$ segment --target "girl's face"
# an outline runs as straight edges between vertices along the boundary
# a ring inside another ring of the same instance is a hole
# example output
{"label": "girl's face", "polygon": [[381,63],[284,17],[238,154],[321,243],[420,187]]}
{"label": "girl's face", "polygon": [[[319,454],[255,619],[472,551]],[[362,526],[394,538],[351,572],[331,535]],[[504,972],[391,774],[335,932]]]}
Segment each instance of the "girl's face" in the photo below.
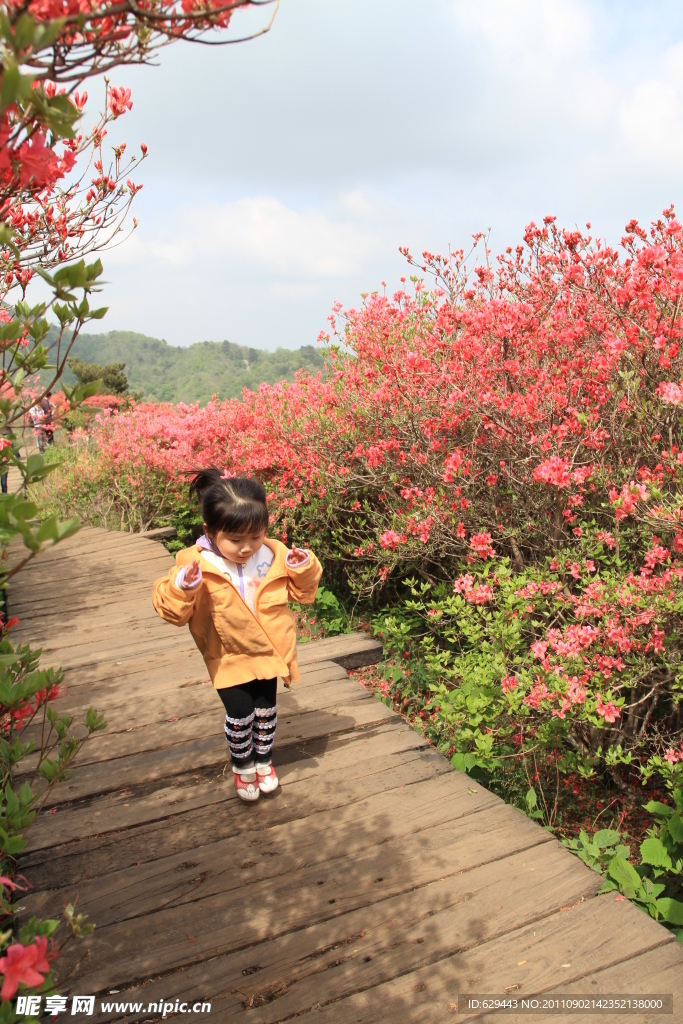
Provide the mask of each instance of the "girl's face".
{"label": "girl's face", "polygon": [[[263,544],[266,534],[265,530],[240,534],[218,531],[211,539],[220,552],[226,559],[238,563],[244,563],[253,555],[257,553]],[[209,534],[204,523],[204,530]]]}

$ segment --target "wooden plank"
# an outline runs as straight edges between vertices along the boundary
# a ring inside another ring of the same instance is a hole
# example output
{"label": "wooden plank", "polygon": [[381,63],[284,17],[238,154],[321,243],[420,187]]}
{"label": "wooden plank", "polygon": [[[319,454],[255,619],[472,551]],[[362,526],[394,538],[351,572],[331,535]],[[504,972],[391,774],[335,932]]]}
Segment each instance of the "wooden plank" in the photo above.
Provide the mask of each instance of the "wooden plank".
{"label": "wooden plank", "polygon": [[[98,556],[110,553],[111,551],[140,550],[156,551],[159,556],[166,555],[170,561],[174,557],[154,541],[147,540],[143,534],[132,534],[127,532],[109,531],[100,528],[84,526],[71,537],[47,548],[34,560],[29,564],[31,571],[39,571],[40,564],[50,564],[60,562],[69,562],[71,554],[76,551],[83,555]],[[9,545],[9,560],[20,558],[27,552],[20,537]]]}
{"label": "wooden plank", "polygon": [[[582,902],[492,940],[405,973],[395,979],[328,1003],[321,988],[321,1001],[304,1018],[312,1024],[414,1024],[439,1024],[454,1019],[458,1021],[482,1020],[481,1015],[461,1013],[458,1006],[458,993],[504,994],[508,989],[518,995],[557,991],[561,979],[568,985],[578,979],[590,979],[594,972],[612,967],[672,943],[670,934],[628,902],[617,904],[610,895]],[[550,1018],[559,1022],[574,1020],[573,1016],[559,1016]],[[502,1020],[500,1015],[489,1015],[484,1019],[492,1023]],[[544,1017],[528,1018],[537,1022]]]}
{"label": "wooden plank", "polygon": [[[338,785],[341,772],[353,787],[358,780],[396,770],[399,788],[413,771],[413,760],[431,766],[433,778],[451,769],[421,738],[406,730],[398,731],[385,722],[361,732],[316,740],[275,753],[274,758],[285,797],[276,797],[245,815],[225,774],[210,770],[187,773],[168,784],[164,779],[149,787],[138,786],[97,797],[85,804],[58,809],[55,816],[44,810],[35,820],[26,834],[28,845],[21,858],[38,887],[59,887],[87,877],[97,877],[122,868],[203,845],[208,832],[216,840],[262,827],[263,815],[270,826],[312,813],[353,802],[353,793]],[[211,806],[217,802],[226,805],[218,817]],[[382,789],[370,782],[367,796]],[[294,787],[293,800],[286,799],[288,789]],[[474,794],[467,792],[468,804]]]}
{"label": "wooden plank", "polygon": [[300,667],[319,660],[326,660],[333,661],[347,669],[356,668],[377,663],[382,660],[383,652],[382,646],[378,641],[364,633],[357,632],[350,634],[326,638],[298,645],[297,658]]}
{"label": "wooden plank", "polygon": [[[74,770],[74,775],[54,790],[46,806],[51,807],[109,792],[138,783],[144,783],[211,766],[222,769],[229,758],[225,738],[218,730],[214,734],[187,741],[180,740],[173,746],[142,753],[128,755],[112,760],[88,765],[81,771]],[[297,716],[292,720],[291,729],[286,721],[279,729],[278,748],[282,748],[322,736],[331,736],[371,725],[388,718],[393,713],[379,702],[372,700],[341,706],[334,712],[313,712]],[[16,780],[21,783],[22,775]]]}
{"label": "wooden plank", "polygon": [[46,659],[54,655],[53,661],[66,671],[105,664],[123,664],[132,659],[145,656],[150,657],[177,649],[181,653],[185,648],[188,640],[184,635],[176,639],[163,637],[151,639],[147,642],[142,642],[130,647],[119,647],[100,650],[95,646],[89,651],[81,655],[70,655],[57,649],[50,651],[46,650]]}
{"label": "wooden plank", "polygon": [[[206,680],[200,679],[194,685],[182,690],[163,691],[163,680],[153,690],[137,697],[128,690],[109,691],[106,698],[100,690],[90,696],[87,707],[95,700],[100,711],[106,715],[107,729],[86,743],[73,763],[86,764],[134,753],[174,745],[180,737],[184,740],[222,730],[225,711],[218,692]],[[341,705],[375,699],[355,681],[348,678],[340,667],[332,666],[325,679],[320,678],[316,685],[294,690],[283,690],[278,697],[279,716],[287,718],[313,711],[330,711]],[[85,709],[81,703],[65,698],[57,705],[60,713],[82,717]],[[42,720],[26,728],[24,739],[39,740],[42,727]],[[27,767],[33,767],[29,757],[25,762]]]}
{"label": "wooden plank", "polygon": [[[23,862],[33,868],[44,865],[48,888],[60,887],[82,877],[83,870],[92,878],[154,856],[154,844],[145,840],[145,834],[157,832],[157,824],[175,818],[175,829],[185,830],[184,838],[169,837],[166,856],[181,842],[191,848],[202,843],[213,820],[212,839],[224,824],[227,836],[251,830],[261,819],[261,814],[245,815],[240,809],[228,771],[189,772],[169,785],[163,780],[153,788],[136,786],[97,797],[85,804],[59,809],[53,816],[48,810],[40,813],[27,833],[28,845]],[[391,729],[384,723],[372,730],[372,735],[362,732],[328,741],[318,740],[274,754],[284,796],[268,802],[268,826],[323,810],[346,805],[366,797],[411,783],[419,777],[437,778],[451,768],[416,735]],[[102,863],[91,855],[98,845],[107,846],[113,836],[128,848],[126,833],[130,834],[132,847],[113,861],[107,856]],[[221,824],[216,822],[213,810],[205,814],[203,809],[216,804],[223,805]],[[343,771],[348,786],[340,787],[337,773]],[[31,874],[37,888],[44,887],[40,877]]]}
{"label": "wooden plank", "polygon": [[[261,877],[272,878],[293,870],[303,856],[308,865],[316,861],[315,852],[310,855],[308,841],[298,845],[295,861],[284,855],[280,833],[269,839],[269,851],[260,848],[252,870],[227,877],[240,850],[248,849],[255,836],[261,844],[265,815],[245,815],[240,811],[231,780],[219,776],[214,785],[200,786],[205,807],[221,802],[226,819],[231,819],[230,832],[218,839],[212,831],[211,841],[190,849],[186,847],[176,854],[148,859],[143,842],[139,847],[140,863],[100,875],[92,874],[88,861],[81,859],[81,873],[71,888],[61,883],[58,889],[28,894],[23,900],[29,914],[55,915],[66,902],[79,898],[79,906],[86,907],[100,927],[140,915],[140,906],[146,907],[145,913],[168,906],[170,900],[174,905],[231,890]],[[445,765],[438,774],[431,759],[420,756],[420,751],[402,752],[392,757],[383,754],[386,764],[375,756],[367,764],[367,774],[356,774],[341,793],[330,771],[296,781],[286,772],[283,776],[284,794],[274,811],[268,810],[267,829],[270,836],[274,827],[311,818],[312,832],[318,832],[324,822],[341,809],[345,815],[353,804],[361,814],[369,814],[370,800],[428,780],[433,781],[448,772]],[[110,808],[123,821],[126,809],[120,798]],[[380,840],[364,829],[361,840],[366,845]],[[175,809],[172,804],[164,808],[167,816]],[[197,883],[197,875],[204,876],[200,887]],[[151,814],[159,814],[160,808],[152,808]],[[78,853],[72,850],[72,860],[78,859]],[[132,801],[130,810],[139,810]],[[190,799],[197,798],[190,790]]]}
{"label": "wooden plank", "polygon": [[[138,900],[137,916],[98,929],[87,942],[88,956],[78,981],[90,991],[98,991],[189,964],[201,957],[217,956],[341,915],[452,875],[493,857],[553,840],[516,811],[500,803],[489,819],[490,832],[482,828],[479,814],[466,814],[467,806],[452,800],[447,808],[451,819],[443,822],[443,797],[435,793],[456,775],[452,772],[430,783],[419,783],[387,796],[386,802],[367,800],[368,811],[355,805],[346,811],[327,812],[265,832],[246,847],[238,842],[238,857],[223,843],[224,885],[232,885],[229,901],[224,891],[147,913]],[[586,868],[573,859],[574,871],[595,885]],[[251,885],[246,880],[263,855],[259,876]],[[62,977],[70,970],[71,959],[65,956]],[[349,848],[355,850],[352,860],[346,855]],[[459,818],[461,827],[454,829],[453,822]],[[284,873],[272,874],[281,865]]]}
{"label": "wooden plank", "polygon": [[46,660],[67,668],[67,694],[58,707],[79,714],[91,704],[105,711],[111,727],[84,749],[71,777],[29,830],[21,865],[41,888],[27,895],[25,913],[52,914],[79,892],[79,905],[99,926],[88,942],[90,955],[73,982],[66,980],[75,950],[59,963],[65,986],[95,992],[114,987],[149,998],[187,992],[187,986],[208,986],[218,1019],[263,1024],[296,1017],[334,1022],[451,1020],[460,985],[492,987],[575,984],[622,968],[625,981],[639,959],[667,978],[682,961],[671,956],[671,935],[625,903],[593,897],[601,879],[560,848],[546,832],[450,767],[425,741],[343,672],[381,659],[382,645],[362,632],[299,645],[302,682],[280,695],[276,761],[283,788],[252,808],[241,805],[234,792],[222,729],[223,709],[187,629],[173,630],[156,617],[150,600],[152,579],[167,572],[174,559],[151,539],[90,529],[40,557],[18,576],[12,593],[24,619],[14,635],[43,645]]}
{"label": "wooden plank", "polygon": [[[148,639],[127,647],[103,649],[98,648],[96,637],[82,645],[83,653],[70,653],[69,648],[62,647],[57,640],[49,640],[42,646],[46,657],[58,658],[62,667],[70,670],[91,665],[97,665],[117,660],[127,660],[132,657],[163,651],[165,645],[184,648],[188,641],[188,633],[186,629],[178,630],[168,626],[165,633],[155,634]],[[302,666],[308,665],[320,660],[330,660],[347,668],[353,667],[347,663],[356,659],[356,651],[359,658],[372,657],[379,661],[381,649],[374,641],[370,641],[372,647],[365,647],[367,639],[362,639],[364,635],[359,633],[357,641],[349,638],[349,643],[342,648],[327,647],[327,640],[317,641],[298,647],[297,656],[314,643],[326,644],[317,659],[307,654]],[[335,655],[335,650],[340,652],[338,656],[328,657],[328,651]]]}
{"label": "wooden plank", "polygon": [[87,574],[80,575],[80,584],[83,589],[94,589],[97,582],[118,573],[121,580],[124,573],[128,582],[142,578],[143,568],[147,567],[152,573],[157,566],[162,572],[164,566],[167,573],[174,563],[171,556],[166,557],[158,546],[151,541],[148,546],[134,547],[123,547],[116,545],[105,551],[98,551],[95,560],[92,553],[82,552],[78,549],[63,553],[63,558],[49,560],[45,554],[38,554],[14,579],[12,587],[14,592],[27,584],[40,579],[42,592],[57,591],[61,579],[72,571],[72,563],[74,559],[83,562],[88,555],[91,566]]}
{"label": "wooden plank", "polygon": [[[207,671],[201,656],[193,643],[187,643],[183,646],[170,647],[168,651],[159,653],[151,661],[143,655],[126,659],[125,676],[126,684],[148,677],[151,681],[163,676],[169,686],[180,687],[191,678],[206,677]],[[69,694],[91,689],[94,694],[99,692],[99,685],[116,683],[119,687],[124,686],[118,660],[104,660],[99,665],[81,666],[69,670],[66,683]]]}
{"label": "wooden plank", "polygon": [[128,999],[187,998],[191,992],[212,994],[212,1011],[225,1020],[268,1024],[306,1014],[323,999],[328,1004],[394,979],[474,945],[488,942],[594,894],[600,881],[576,870],[576,862],[554,843],[546,843],[492,862],[488,861],[297,932],[259,942],[140,988],[137,984],[125,992]]}
{"label": "wooden plank", "polygon": [[[167,701],[157,700],[154,704],[158,717],[154,720],[130,712],[118,728],[109,729],[92,737],[83,746],[72,762],[73,771],[102,762],[110,762],[112,772],[116,773],[118,760],[127,756],[174,748],[180,744],[202,739],[212,734],[220,735],[227,758],[223,726],[226,710],[214,690],[211,701],[196,707],[191,714],[186,706],[176,709],[183,712],[182,717],[173,715]],[[377,713],[377,702],[374,697],[352,680],[336,680],[318,686],[311,700],[305,701],[306,690],[297,695],[290,693],[283,693],[278,702],[278,717],[277,738],[278,746],[286,746],[301,727],[308,729],[306,722],[301,720],[301,716],[324,713],[355,713],[359,704]],[[37,764],[38,753],[24,758],[22,773],[32,772]],[[27,733],[27,739],[39,735],[37,728]]]}
{"label": "wooden plank", "polygon": [[141,532],[140,536],[146,539],[154,539],[159,541],[177,538],[177,531],[175,527],[170,526],[168,527],[161,527]]}
{"label": "wooden plank", "polygon": [[[61,698],[57,706],[60,713],[81,716],[89,706],[95,704],[105,715],[108,726],[104,737],[118,731],[128,729],[134,716],[136,725],[165,721],[175,716],[191,715],[201,708],[207,710],[220,706],[220,699],[207,675],[207,671],[202,659],[198,654],[196,663],[193,658],[187,667],[178,667],[176,655],[157,665],[153,672],[145,658],[141,660],[141,671],[134,675],[127,665],[125,686],[122,686],[119,667],[114,666],[109,677],[94,684],[88,676],[81,684],[75,685],[70,674],[66,687],[66,695]],[[301,680],[288,689],[283,686],[279,687],[280,700],[287,694],[297,695],[303,690],[336,680],[348,683],[348,677],[344,669],[331,661],[312,666],[302,674]],[[25,735],[29,738],[39,733],[40,725],[28,727]],[[169,685],[169,676],[174,678]]]}

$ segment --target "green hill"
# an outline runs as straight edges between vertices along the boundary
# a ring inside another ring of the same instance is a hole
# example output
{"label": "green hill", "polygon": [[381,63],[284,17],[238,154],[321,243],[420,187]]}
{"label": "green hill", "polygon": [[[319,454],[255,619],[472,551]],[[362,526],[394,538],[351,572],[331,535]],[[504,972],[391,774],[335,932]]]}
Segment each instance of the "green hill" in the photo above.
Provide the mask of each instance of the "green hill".
{"label": "green hill", "polygon": [[[297,370],[306,369],[314,373],[323,367],[322,352],[313,346],[304,346],[297,350],[279,348],[273,352],[236,345],[228,341],[197,343],[187,347],[172,346],[164,341],[129,331],[112,331],[96,335],[83,334],[75,342],[71,354],[86,361],[101,364],[124,361],[131,392],[142,391],[146,399],[162,401],[206,404],[215,393],[222,399],[240,396],[243,388],[256,389],[262,383],[275,383],[284,379],[292,380]],[[70,384],[76,380],[68,369],[64,375],[65,383]]]}

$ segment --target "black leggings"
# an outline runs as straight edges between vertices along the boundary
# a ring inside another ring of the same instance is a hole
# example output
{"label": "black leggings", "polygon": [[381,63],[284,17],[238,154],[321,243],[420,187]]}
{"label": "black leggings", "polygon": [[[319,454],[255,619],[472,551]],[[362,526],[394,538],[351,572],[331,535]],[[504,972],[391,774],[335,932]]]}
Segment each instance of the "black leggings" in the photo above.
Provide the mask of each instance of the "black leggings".
{"label": "black leggings", "polygon": [[241,767],[253,760],[264,763],[270,760],[273,747],[277,722],[276,704],[277,678],[263,680],[259,679],[236,686],[221,688],[217,691],[226,709],[226,715],[224,728],[233,764],[237,767]]}

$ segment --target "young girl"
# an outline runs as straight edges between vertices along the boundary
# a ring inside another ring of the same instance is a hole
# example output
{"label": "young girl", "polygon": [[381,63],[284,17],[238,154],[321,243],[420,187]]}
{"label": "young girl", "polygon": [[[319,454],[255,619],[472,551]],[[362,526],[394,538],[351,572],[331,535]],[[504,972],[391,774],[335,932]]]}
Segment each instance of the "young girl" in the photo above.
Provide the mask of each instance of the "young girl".
{"label": "young girl", "polygon": [[287,682],[298,680],[295,623],[287,601],[313,602],[322,570],[315,555],[267,538],[268,515],[265,490],[256,479],[223,477],[217,468],[197,472],[190,487],[202,503],[204,534],[195,545],[176,554],[176,567],[155,583],[153,602],[159,616],[178,626],[188,625],[226,710],[225,727],[238,797],[248,802],[277,789],[278,779],[271,760],[277,721],[276,706],[277,676]]}

